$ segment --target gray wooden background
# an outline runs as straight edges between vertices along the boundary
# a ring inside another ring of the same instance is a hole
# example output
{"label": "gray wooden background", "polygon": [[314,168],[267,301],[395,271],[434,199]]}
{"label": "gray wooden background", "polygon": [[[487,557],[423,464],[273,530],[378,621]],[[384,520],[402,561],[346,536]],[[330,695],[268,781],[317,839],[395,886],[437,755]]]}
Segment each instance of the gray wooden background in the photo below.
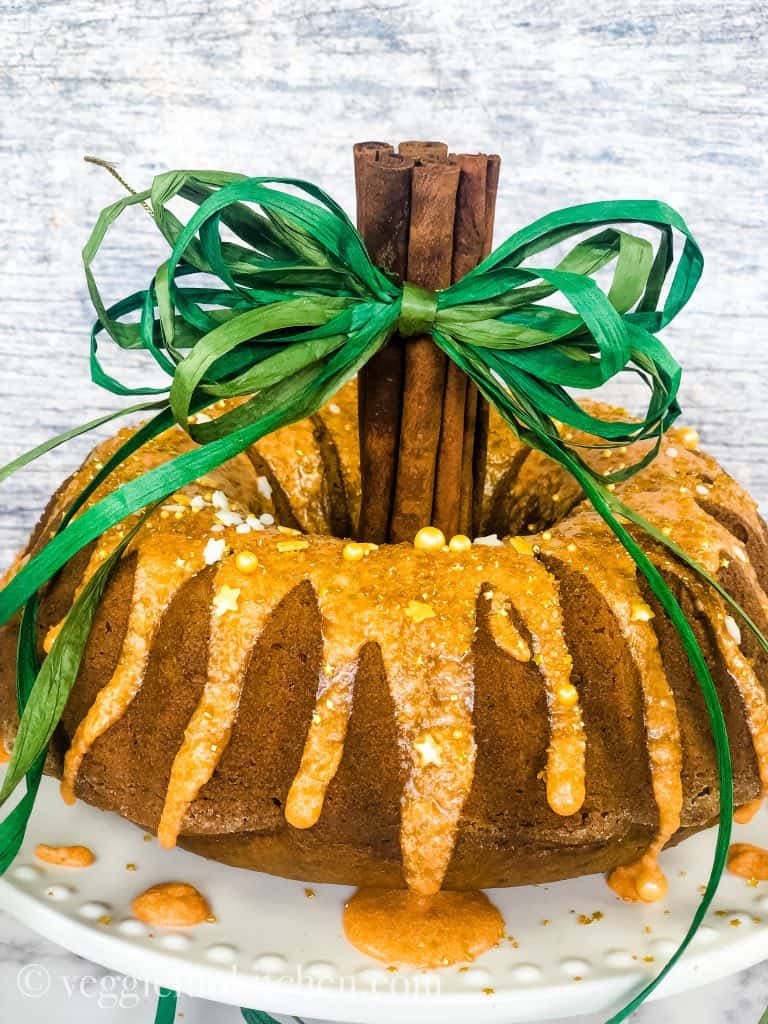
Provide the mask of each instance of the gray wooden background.
{"label": "gray wooden background", "polygon": [[[682,211],[705,249],[706,269],[700,292],[665,337],[685,367],[683,399],[688,419],[698,425],[707,445],[764,500],[768,498],[765,321],[768,310],[766,247],[766,38],[768,7],[761,1],[563,0],[407,0],[285,0],[137,0],[0,0],[0,142],[2,274],[0,278],[0,462],[66,427],[119,403],[87,380],[87,345],[91,313],[78,254],[100,207],[121,194],[116,182],[80,159],[88,152],[116,161],[128,180],[142,187],[157,170],[173,167],[217,167],[261,174],[293,173],[317,181],[353,210],[350,143],[362,138],[446,137],[454,147],[498,151],[504,160],[496,239],[554,207],[607,197],[662,197]],[[0,525],[0,566],[22,541],[54,483],[76,464],[92,442],[85,440],[58,451],[3,486]],[[97,267],[111,300],[145,283],[161,252],[145,214],[133,212]]]}

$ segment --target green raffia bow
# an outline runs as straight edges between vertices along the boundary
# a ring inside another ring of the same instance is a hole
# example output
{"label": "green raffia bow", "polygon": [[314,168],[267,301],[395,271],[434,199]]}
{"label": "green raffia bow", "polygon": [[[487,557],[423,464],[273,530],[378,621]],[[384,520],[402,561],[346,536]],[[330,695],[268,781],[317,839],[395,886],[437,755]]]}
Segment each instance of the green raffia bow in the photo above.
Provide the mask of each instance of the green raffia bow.
{"label": "green raffia bow", "polygon": [[[0,480],[65,441],[128,412],[153,409],[157,413],[119,448],[72,504],[56,534],[0,592],[0,624],[23,607],[18,678],[20,729],[0,799],[5,799],[26,775],[28,794],[0,826],[0,869],[9,863],[22,840],[49,741],[74,681],[96,603],[121,550],[81,594],[47,660],[38,668],[34,648],[37,592],[75,553],[129,515],[146,510],[278,428],[317,412],[398,330],[405,336],[426,333],[476,384],[523,442],[544,452],[571,473],[637,565],[677,629],[703,691],[716,744],[721,810],[714,860],[706,890],[685,938],[663,969],[609,1024],[622,1022],[653,991],[683,953],[709,908],[726,861],[733,807],[730,755],[723,716],[707,665],[688,621],[656,567],[624,523],[628,522],[673,553],[717,589],[768,649],[768,642],[723,588],[671,541],[618,499],[606,485],[629,477],[655,458],[664,431],[677,419],[680,368],[654,334],[671,321],[691,296],[702,271],[702,254],[681,216],[657,201],[607,201],[555,211],[514,234],[461,281],[437,293],[394,281],[371,263],[360,236],[341,208],[318,187],[295,179],[251,178],[227,172],[175,171],[156,176],[151,186],[104,209],[83,251],[87,284],[98,318],[91,335],[91,379],[111,393],[149,399],[60,435],[0,469]],[[145,289],[106,307],[91,268],[109,227],[128,206],[146,206],[172,251]],[[82,508],[99,485],[130,454],[176,422],[200,446],[124,484],[88,508]],[[595,390],[624,370],[637,374],[650,391],[645,415],[637,421],[605,421],[581,408],[565,389]],[[129,387],[107,373],[99,361],[98,340],[104,330],[121,349],[147,352],[172,382],[166,387]],[[561,435],[559,423],[594,436],[603,448],[653,441],[642,458],[614,473],[599,475]],[[553,268],[522,263],[594,228],[597,232],[575,244]],[[191,415],[223,398],[248,398],[212,421],[195,421]],[[167,206],[177,196],[198,207],[185,224]],[[622,228],[636,222],[658,230],[658,247]],[[673,231],[685,239],[665,297],[661,295],[673,263]],[[602,270],[612,274],[607,293],[593,279]]]}

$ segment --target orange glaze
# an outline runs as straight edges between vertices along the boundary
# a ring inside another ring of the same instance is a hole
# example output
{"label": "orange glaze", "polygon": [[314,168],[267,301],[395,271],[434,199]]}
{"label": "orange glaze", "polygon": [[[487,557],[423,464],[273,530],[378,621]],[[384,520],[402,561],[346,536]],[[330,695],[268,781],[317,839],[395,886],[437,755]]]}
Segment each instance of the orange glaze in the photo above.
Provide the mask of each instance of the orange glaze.
{"label": "orange glaze", "polygon": [[760,809],[763,802],[762,798],[758,798],[740,806],[735,809],[733,817],[735,822],[739,824],[747,824],[753,819]]}
{"label": "orange glaze", "polygon": [[198,925],[211,917],[211,910],[206,900],[196,888],[189,884],[178,882],[156,884],[135,898],[132,903],[132,911],[135,917],[151,926],[184,928]]}
{"label": "orange glaze", "polygon": [[422,968],[444,967],[473,960],[500,942],[505,932],[504,920],[496,907],[479,891],[462,892],[442,891],[430,896],[421,896],[405,890],[359,889],[345,906],[343,920],[346,937],[358,950],[385,963],[397,963]]}
{"label": "orange glaze", "polygon": [[88,847],[80,845],[66,846],[52,846],[45,844],[38,844],[35,849],[35,856],[40,860],[53,865],[75,868],[85,868],[91,866],[95,860],[94,854]]}
{"label": "orange glaze", "polygon": [[768,851],[751,844],[739,843],[730,845],[727,864],[728,871],[736,876],[750,880],[768,881]]}

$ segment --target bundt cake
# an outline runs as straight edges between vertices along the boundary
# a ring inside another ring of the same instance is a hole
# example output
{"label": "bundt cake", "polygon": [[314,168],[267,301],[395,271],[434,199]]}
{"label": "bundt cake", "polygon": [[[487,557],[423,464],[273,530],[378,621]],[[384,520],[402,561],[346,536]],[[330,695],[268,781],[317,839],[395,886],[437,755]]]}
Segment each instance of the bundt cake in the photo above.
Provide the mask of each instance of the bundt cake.
{"label": "bundt cake", "polygon": [[[120,562],[98,609],[79,674],[51,748],[47,770],[61,777],[62,794],[118,813],[173,844],[230,864],[310,881],[412,889],[419,894],[541,882],[605,871],[621,896],[652,901],[666,886],[655,858],[661,848],[711,824],[718,817],[718,774],[705,703],[676,631],[628,556],[564,470],[538,452],[522,447],[492,412],[482,536],[445,538],[436,529],[421,530],[413,544],[373,545],[338,538],[353,536],[361,498],[354,383],[312,418],[283,429],[172,497],[151,515]],[[667,433],[655,462],[617,488],[623,499],[715,575],[763,630],[768,628],[768,536],[752,499],[699,447],[695,430],[678,427]],[[751,806],[768,784],[768,658],[715,594],[669,552],[637,534],[685,610],[708,661],[727,722],[737,804]],[[45,590],[39,620],[41,650],[48,647],[74,596],[128,528],[129,519],[71,561]],[[100,445],[52,499],[20,563],[43,545],[71,500],[126,435]],[[186,433],[175,427],[133,455],[108,480],[109,489],[193,445]],[[0,705],[6,742],[11,746],[16,722],[14,682],[15,627],[11,624],[0,639]],[[604,470],[619,468],[627,450],[586,448],[584,457]]]}

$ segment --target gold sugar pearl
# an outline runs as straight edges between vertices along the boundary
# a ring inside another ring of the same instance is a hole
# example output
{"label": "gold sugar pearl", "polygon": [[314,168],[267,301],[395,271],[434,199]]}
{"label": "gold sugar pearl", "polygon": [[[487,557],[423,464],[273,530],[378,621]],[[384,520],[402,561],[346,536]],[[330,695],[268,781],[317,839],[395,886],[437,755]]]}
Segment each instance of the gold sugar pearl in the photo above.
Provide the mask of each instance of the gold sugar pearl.
{"label": "gold sugar pearl", "polygon": [[471,538],[463,534],[457,534],[450,538],[448,545],[448,549],[453,552],[465,552],[470,550],[472,546]]}
{"label": "gold sugar pearl", "polygon": [[557,699],[560,704],[566,707],[574,707],[578,701],[578,692],[573,684],[564,684],[557,689]]}
{"label": "gold sugar pearl", "polygon": [[238,570],[243,573],[248,574],[255,572],[259,565],[259,561],[256,555],[251,550],[242,550],[236,556],[235,562]]}
{"label": "gold sugar pearl", "polygon": [[352,541],[345,544],[342,554],[345,560],[353,562],[361,560],[365,555],[365,551],[363,545],[357,542],[352,542]]}
{"label": "gold sugar pearl", "polygon": [[414,548],[425,551],[439,551],[443,549],[446,544],[446,539],[444,533],[438,527],[428,526],[420,529],[417,533],[413,542]]}

